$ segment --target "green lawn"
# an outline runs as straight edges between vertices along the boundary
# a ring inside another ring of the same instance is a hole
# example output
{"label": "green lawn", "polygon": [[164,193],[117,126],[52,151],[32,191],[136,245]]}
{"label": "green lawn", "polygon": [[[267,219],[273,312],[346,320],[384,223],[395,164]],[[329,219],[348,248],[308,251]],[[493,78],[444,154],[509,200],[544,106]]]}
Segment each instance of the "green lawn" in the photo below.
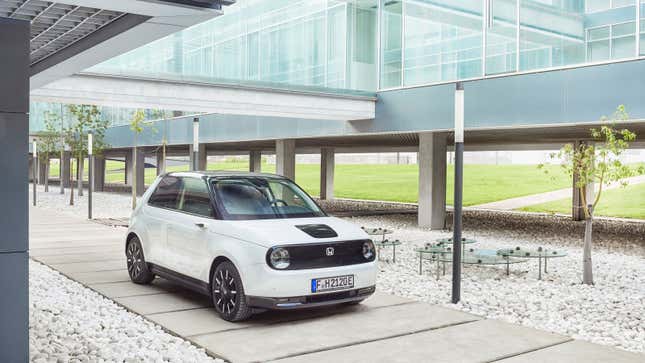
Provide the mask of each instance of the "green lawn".
{"label": "green lawn", "polygon": [[[468,206],[559,189],[570,185],[568,178],[557,165],[550,167],[550,174],[546,175],[534,165],[478,165],[470,164],[465,166],[464,175],[464,204]],[[337,164],[335,172],[335,195],[339,197],[374,200],[417,202],[418,176],[418,165],[362,164]],[[298,164],[296,168],[296,182],[312,195],[318,195],[320,166],[316,164]],[[112,183],[124,183],[124,166],[122,162],[107,161],[106,181]],[[248,163],[236,161],[235,162],[209,163],[208,170],[248,170]],[[447,183],[447,201],[451,205],[453,196],[453,166],[449,164]],[[145,173],[146,183],[151,183],[156,175],[156,169],[148,168]],[[188,171],[188,164],[169,167],[169,171]],[[275,165],[263,164],[262,171],[274,173]],[[51,176],[58,176],[58,167],[52,164]]]}
{"label": "green lawn", "polygon": [[[627,187],[608,190],[603,192],[601,199],[596,208],[595,215],[616,217],[645,219],[645,184],[628,185]],[[572,201],[571,198],[560,200],[522,208],[523,211],[541,212],[570,214]]]}

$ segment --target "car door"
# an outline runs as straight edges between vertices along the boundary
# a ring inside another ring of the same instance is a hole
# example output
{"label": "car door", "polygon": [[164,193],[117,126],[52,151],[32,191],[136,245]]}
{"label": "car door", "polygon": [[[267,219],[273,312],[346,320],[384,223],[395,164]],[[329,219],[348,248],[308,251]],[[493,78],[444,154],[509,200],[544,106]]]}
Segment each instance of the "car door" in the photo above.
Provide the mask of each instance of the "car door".
{"label": "car door", "polygon": [[167,235],[168,223],[178,206],[179,196],[181,189],[181,179],[175,176],[167,175],[158,184],[155,190],[148,200],[147,204],[142,207],[146,220],[145,225],[148,241],[146,241],[146,259],[150,262],[166,267],[171,267],[169,260],[167,240]]}
{"label": "car door", "polygon": [[180,192],[178,204],[178,212],[168,224],[168,250],[173,260],[173,269],[177,272],[198,279],[204,267],[210,264],[210,254],[208,250],[209,226],[213,220],[213,210],[207,185],[205,179],[198,177],[182,177],[182,188]]}

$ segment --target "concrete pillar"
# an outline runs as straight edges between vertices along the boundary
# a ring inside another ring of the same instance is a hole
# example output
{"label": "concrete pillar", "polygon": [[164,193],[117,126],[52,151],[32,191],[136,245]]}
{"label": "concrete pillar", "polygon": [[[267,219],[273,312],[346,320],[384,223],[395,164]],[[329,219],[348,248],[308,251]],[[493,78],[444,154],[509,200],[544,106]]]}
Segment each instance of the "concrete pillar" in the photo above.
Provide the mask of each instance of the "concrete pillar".
{"label": "concrete pillar", "polygon": [[71,152],[69,151],[64,151],[62,160],[60,162],[60,169],[62,177],[62,185],[66,188],[70,187],[71,163],[70,164],[71,156]]}
{"label": "concrete pillar", "polygon": [[258,173],[262,171],[261,170],[262,155],[260,150],[253,150],[249,152],[249,171]]}
{"label": "concrete pillar", "polygon": [[295,140],[276,140],[276,174],[284,176],[292,180],[295,180]]}
{"label": "concrete pillar", "polygon": [[50,160],[43,160],[43,159],[39,157],[38,168],[38,181],[40,185],[45,185],[45,182],[48,177],[47,172],[47,164]]}
{"label": "concrete pillar", "polygon": [[104,156],[94,156],[94,162],[93,185],[93,190],[100,192],[104,191],[105,179],[105,173],[106,161]]}
{"label": "concrete pillar", "polygon": [[126,152],[124,160],[124,164],[125,172],[124,181],[126,185],[131,185],[133,178],[133,161],[132,163],[133,157],[132,159],[133,154],[131,150],[130,152]]}
{"label": "concrete pillar", "polygon": [[320,200],[329,200],[334,198],[334,176],[335,160],[335,156],[333,148],[322,148],[321,151],[320,183]]}
{"label": "concrete pillar", "polygon": [[[206,145],[204,144],[199,144],[198,157],[198,170],[206,170],[207,168],[207,158]],[[190,166],[190,170],[192,170],[194,165],[193,158],[194,155],[193,150],[193,146],[189,145]]]}
{"label": "concrete pillar", "polygon": [[29,362],[28,313],[29,309],[28,294],[28,229],[29,221],[28,184],[24,181],[28,175],[29,131],[28,113],[29,109],[29,57],[30,25],[29,21],[10,19],[0,17],[0,169],[2,173],[0,180],[0,195],[3,211],[0,221],[0,281],[0,347],[0,362]]}
{"label": "concrete pillar", "polygon": [[[145,187],[145,155],[141,148],[132,148],[126,155],[126,184],[134,187],[137,191],[137,195],[139,196],[143,195]],[[134,174],[136,171],[136,186],[133,186]],[[136,157],[136,170],[134,170],[134,162],[133,162]]]}
{"label": "concrete pillar", "polygon": [[158,175],[165,173],[166,169],[166,160],[164,156],[163,149],[159,148],[156,153],[156,158],[157,162],[156,164],[157,168],[156,170]]}
{"label": "concrete pillar", "polygon": [[446,134],[425,132],[419,134],[419,184],[418,207],[418,223],[420,227],[429,227],[433,229],[441,229],[445,228],[446,204],[446,174],[447,162],[446,158],[447,148]]}

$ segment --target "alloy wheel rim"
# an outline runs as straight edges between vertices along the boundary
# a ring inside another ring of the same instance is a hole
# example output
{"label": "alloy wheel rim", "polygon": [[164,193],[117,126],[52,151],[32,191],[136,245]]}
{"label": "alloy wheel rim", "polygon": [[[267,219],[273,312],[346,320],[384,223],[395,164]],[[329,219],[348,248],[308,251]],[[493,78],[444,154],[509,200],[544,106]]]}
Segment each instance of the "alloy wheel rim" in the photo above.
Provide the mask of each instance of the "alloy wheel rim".
{"label": "alloy wheel rim", "polygon": [[141,273],[143,269],[143,259],[140,247],[137,243],[132,242],[128,246],[126,255],[127,257],[127,265],[129,274],[133,278],[137,278]]}
{"label": "alloy wheel rim", "polygon": [[218,311],[229,316],[234,311],[237,305],[237,289],[235,280],[232,273],[227,268],[222,270],[219,270],[214,279],[213,286],[214,303]]}

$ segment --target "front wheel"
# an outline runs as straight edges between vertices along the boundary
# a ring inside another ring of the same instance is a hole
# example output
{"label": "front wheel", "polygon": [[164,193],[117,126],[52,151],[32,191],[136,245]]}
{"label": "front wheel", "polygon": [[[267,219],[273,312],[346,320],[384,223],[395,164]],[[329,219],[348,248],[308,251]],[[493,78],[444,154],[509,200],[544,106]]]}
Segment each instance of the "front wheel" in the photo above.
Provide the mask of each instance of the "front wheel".
{"label": "front wheel", "polygon": [[141,284],[148,284],[154,280],[155,276],[151,273],[145,260],[142,247],[139,238],[135,236],[129,240],[126,247],[127,267],[130,278],[134,283]]}
{"label": "front wheel", "polygon": [[252,310],[247,304],[243,285],[239,273],[233,264],[229,262],[223,262],[217,266],[211,278],[211,290],[212,298],[215,309],[222,319],[229,321],[240,321],[248,319],[252,315]]}

